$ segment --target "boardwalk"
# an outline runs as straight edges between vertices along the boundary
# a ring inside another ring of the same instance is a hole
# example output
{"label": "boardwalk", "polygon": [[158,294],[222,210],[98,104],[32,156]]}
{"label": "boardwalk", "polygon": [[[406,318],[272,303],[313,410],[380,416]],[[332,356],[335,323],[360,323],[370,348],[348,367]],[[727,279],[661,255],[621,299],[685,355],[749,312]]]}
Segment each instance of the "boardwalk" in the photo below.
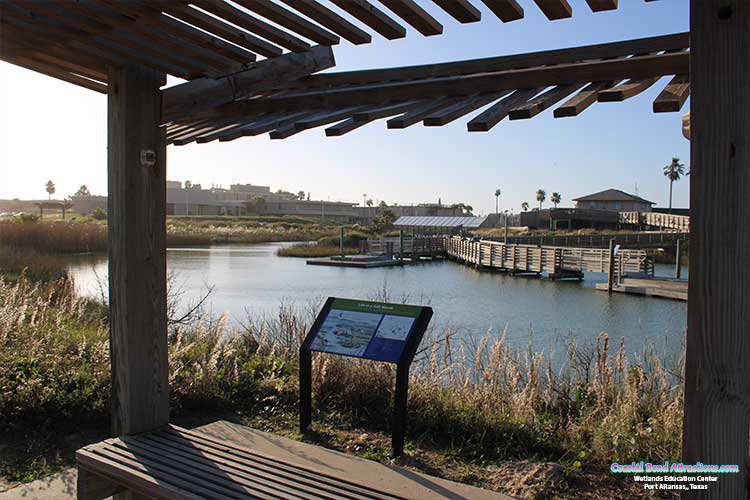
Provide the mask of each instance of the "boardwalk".
{"label": "boardwalk", "polygon": [[[625,247],[636,248],[649,248],[672,247],[679,241],[686,241],[689,237],[689,233],[675,232],[640,232],[636,233],[623,233],[580,235],[546,235],[508,236],[507,243],[512,244],[539,245],[584,248],[608,248],[610,240],[615,240],[615,244]],[[495,241],[503,241],[505,238],[488,238]]]}

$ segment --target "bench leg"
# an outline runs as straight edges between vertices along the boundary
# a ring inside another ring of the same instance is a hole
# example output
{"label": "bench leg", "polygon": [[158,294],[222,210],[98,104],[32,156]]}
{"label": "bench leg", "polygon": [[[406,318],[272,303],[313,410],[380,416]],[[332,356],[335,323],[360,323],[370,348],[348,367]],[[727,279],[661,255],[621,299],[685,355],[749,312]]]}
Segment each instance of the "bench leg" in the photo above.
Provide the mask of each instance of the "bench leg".
{"label": "bench leg", "polygon": [[123,488],[100,476],[92,473],[79,467],[77,481],[77,496],[78,500],[101,500],[123,492]]}

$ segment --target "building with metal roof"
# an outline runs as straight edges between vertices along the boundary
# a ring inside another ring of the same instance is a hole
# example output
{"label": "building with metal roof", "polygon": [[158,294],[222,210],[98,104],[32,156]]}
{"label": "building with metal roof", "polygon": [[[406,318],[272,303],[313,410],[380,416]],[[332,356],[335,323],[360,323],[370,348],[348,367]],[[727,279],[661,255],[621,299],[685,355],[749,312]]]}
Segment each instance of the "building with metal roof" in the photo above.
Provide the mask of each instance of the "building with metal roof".
{"label": "building with metal roof", "polygon": [[394,226],[401,229],[409,228],[414,229],[421,229],[438,230],[438,229],[455,231],[463,229],[476,229],[482,227],[489,227],[491,224],[490,217],[458,216],[401,216],[394,222]]}

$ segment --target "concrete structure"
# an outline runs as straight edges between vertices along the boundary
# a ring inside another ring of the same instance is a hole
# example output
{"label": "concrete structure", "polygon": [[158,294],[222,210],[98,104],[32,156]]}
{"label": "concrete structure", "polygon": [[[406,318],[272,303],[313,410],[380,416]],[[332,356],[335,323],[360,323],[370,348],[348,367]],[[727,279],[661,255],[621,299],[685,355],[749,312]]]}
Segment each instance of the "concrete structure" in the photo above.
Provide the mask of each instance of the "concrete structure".
{"label": "concrete structure", "polygon": [[650,212],[655,203],[617,189],[609,189],[574,199],[572,200],[576,202],[575,208],[581,209],[608,210],[622,212]]}

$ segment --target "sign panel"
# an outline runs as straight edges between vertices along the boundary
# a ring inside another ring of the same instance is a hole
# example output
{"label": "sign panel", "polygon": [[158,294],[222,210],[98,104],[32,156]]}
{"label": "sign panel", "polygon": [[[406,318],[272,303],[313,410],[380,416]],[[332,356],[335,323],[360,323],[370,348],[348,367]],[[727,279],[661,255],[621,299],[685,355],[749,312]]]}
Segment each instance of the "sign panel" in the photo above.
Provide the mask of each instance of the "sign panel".
{"label": "sign panel", "polygon": [[[310,350],[386,362],[398,363],[411,337],[416,331],[415,326],[425,307],[383,303],[336,298],[324,308],[316,323],[320,326],[312,329],[303,345]],[[422,329],[415,339],[417,343],[421,340]]]}

